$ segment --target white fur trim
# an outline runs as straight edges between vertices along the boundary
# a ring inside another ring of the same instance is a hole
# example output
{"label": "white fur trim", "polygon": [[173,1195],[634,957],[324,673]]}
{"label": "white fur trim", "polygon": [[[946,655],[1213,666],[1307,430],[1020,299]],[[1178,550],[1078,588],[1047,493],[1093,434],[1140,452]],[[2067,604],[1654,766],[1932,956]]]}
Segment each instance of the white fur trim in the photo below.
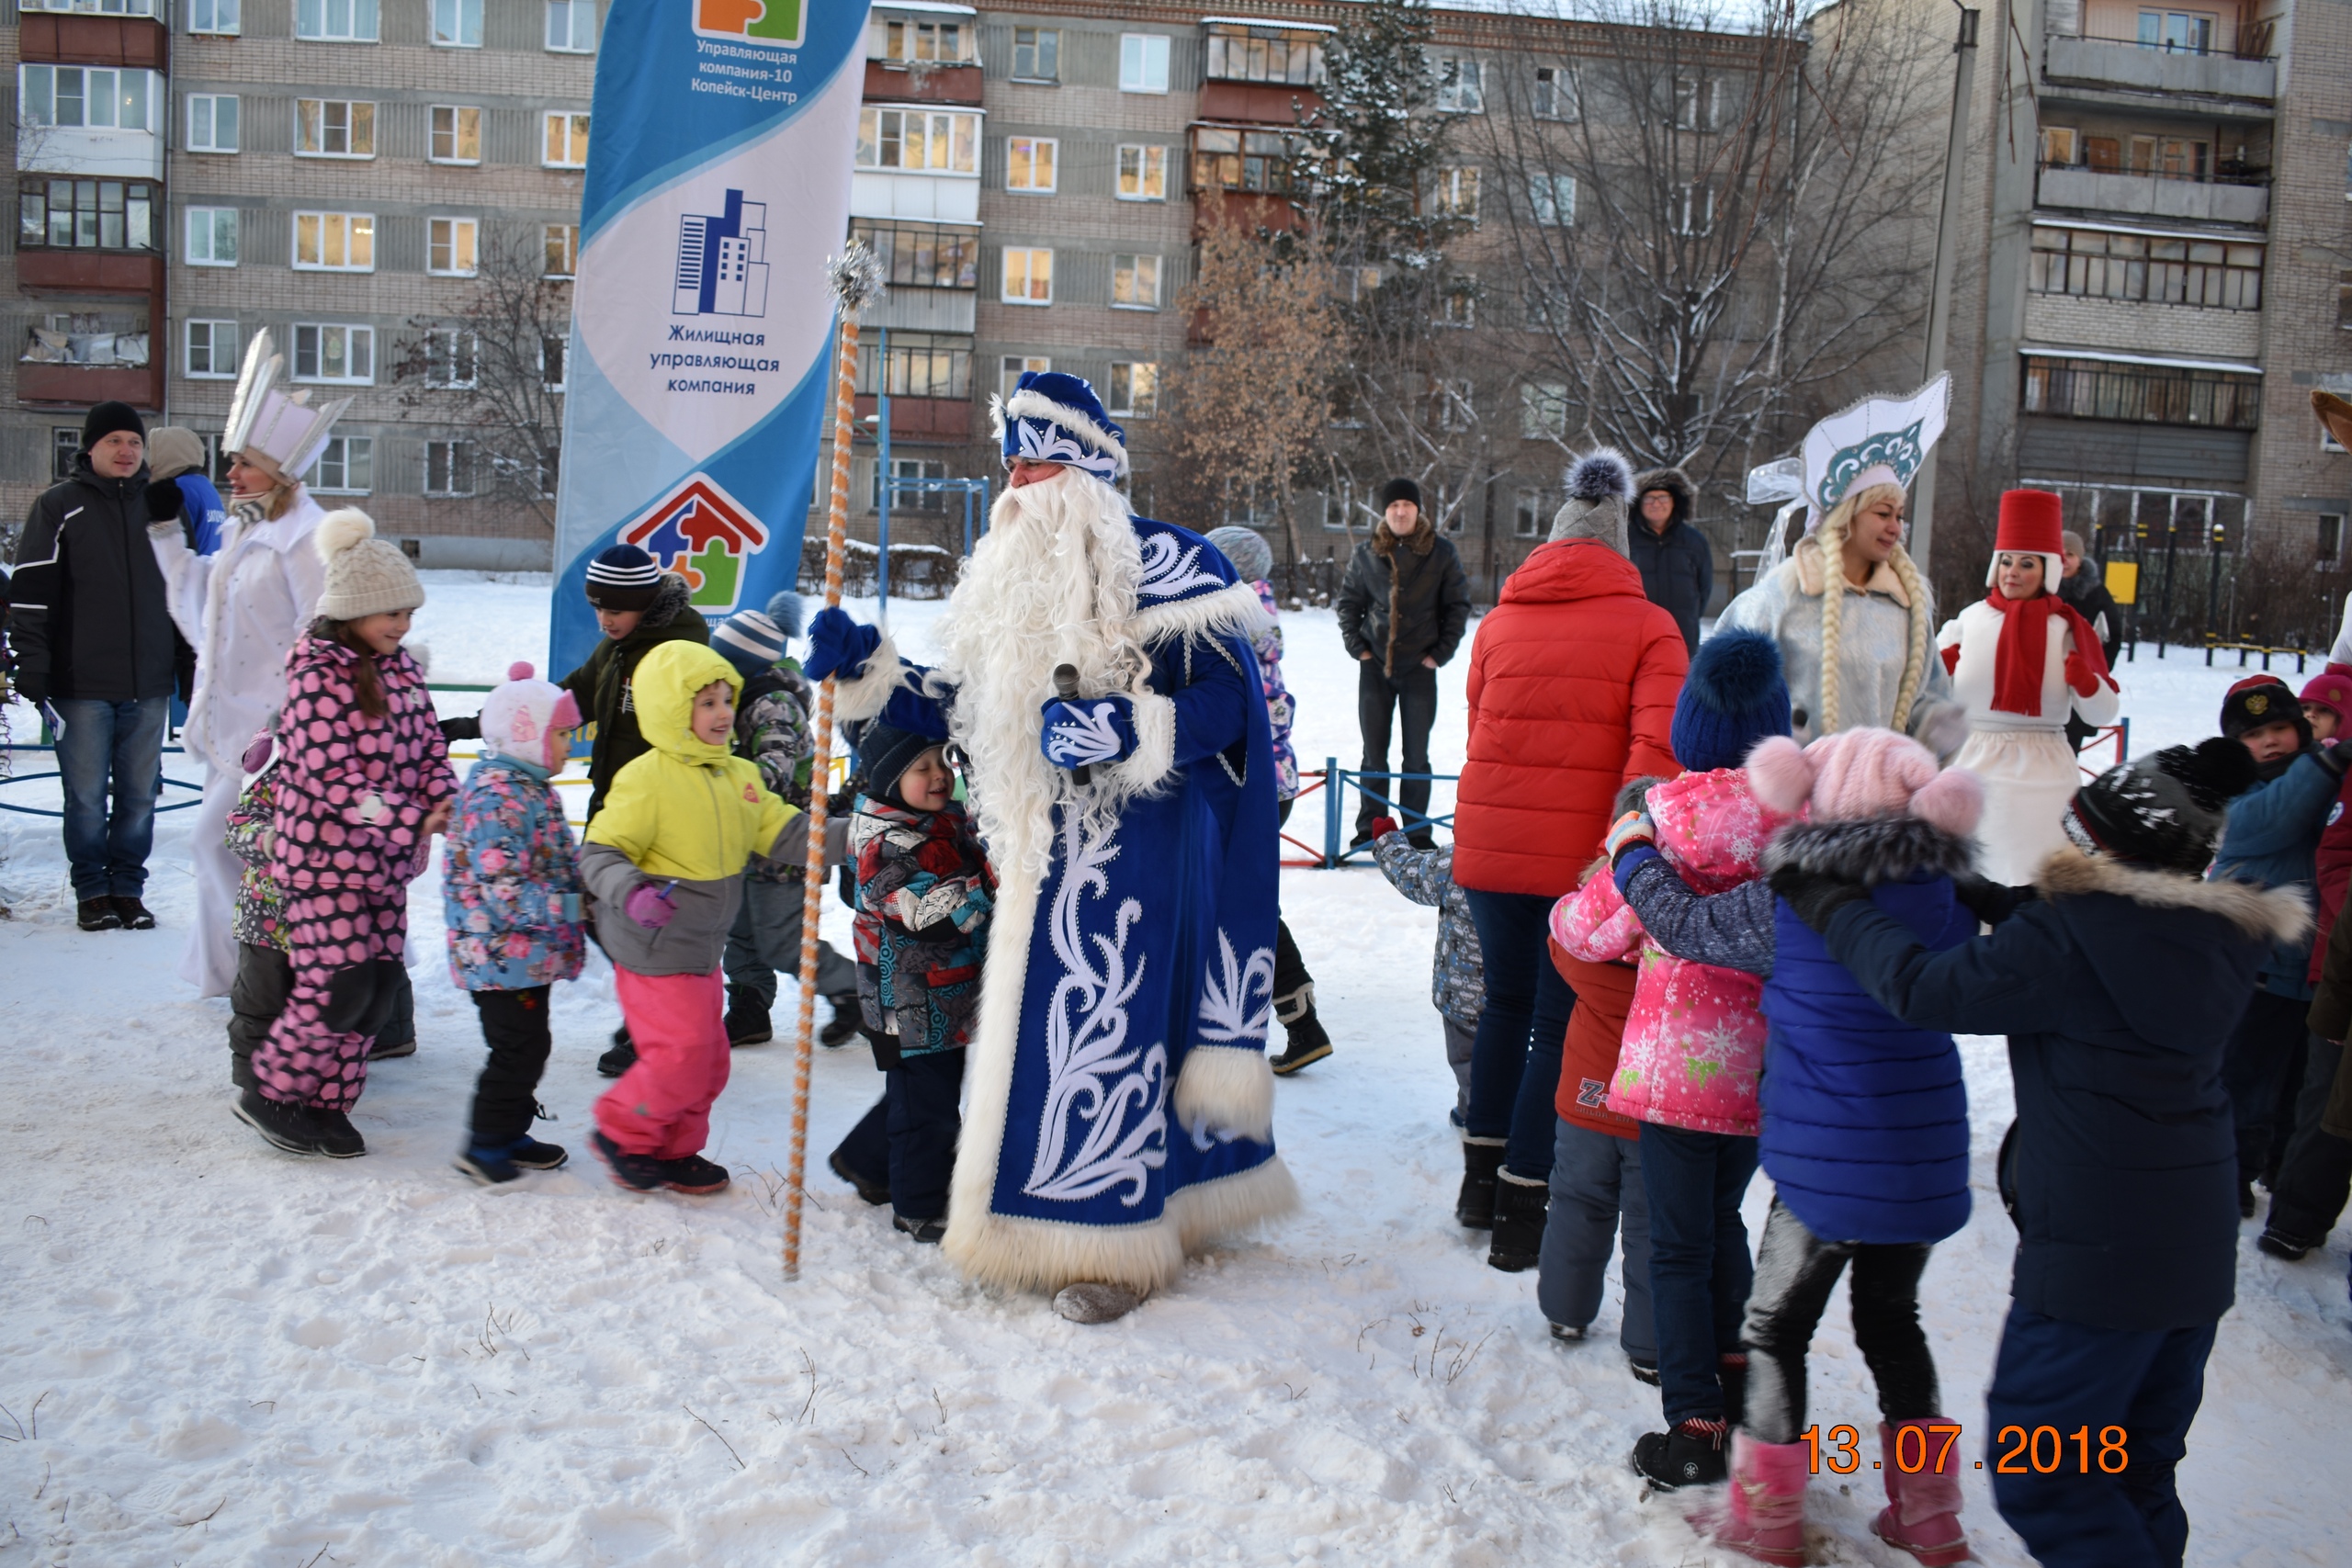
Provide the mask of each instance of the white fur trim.
{"label": "white fur trim", "polygon": [[886,631],[874,652],[865,660],[863,673],[855,677],[835,676],[834,716],[837,721],[849,722],[872,718],[880,713],[895,692],[907,682],[909,671],[898,654],[892,638]]}
{"label": "white fur trim", "polygon": [[1205,1123],[1211,1130],[1229,1132],[1258,1142],[1271,1142],[1273,1079],[1262,1048],[1195,1044],[1187,1051],[1174,1090],[1173,1109],[1185,1128]]}
{"label": "white fur trim", "polygon": [[2221,915],[2248,935],[2283,943],[2300,941],[2312,930],[2312,918],[2301,885],[2265,889],[2226,877],[2208,880],[2182,873],[2149,869],[2105,857],[2092,857],[2069,845],[2046,856],[2035,877],[2035,886],[2048,896],[2103,892],[2118,895],[2143,907],[2190,908]]}
{"label": "white fur trim", "polygon": [[2001,551],[1996,549],[1989,558],[1985,579],[1986,587],[1994,587],[1997,574],[1999,555],[2004,554],[2036,554],[2044,563],[2042,584],[2044,591],[2056,597],[2059,592],[2058,585],[2063,580],[2063,559],[2061,556],[2043,552]]}
{"label": "white fur trim", "polygon": [[1048,422],[1064,429],[1099,453],[1115,458],[1119,475],[1130,471],[1126,448],[1108,431],[1083,413],[1032,389],[1017,390],[1011,399],[992,398],[990,411],[993,433],[1001,445],[1008,422],[1014,419],[1028,418]]}
{"label": "white fur trim", "polygon": [[1137,742],[1136,750],[1125,759],[1095,770],[1130,796],[1147,795],[1170,776],[1174,768],[1175,706],[1171,698],[1147,692],[1131,695]]}
{"label": "white fur trim", "polygon": [[1253,587],[1239,581],[1213,592],[1193,598],[1139,607],[1132,622],[1137,640],[1149,643],[1172,635],[1207,635],[1232,634],[1252,640],[1269,626],[1270,619]]}

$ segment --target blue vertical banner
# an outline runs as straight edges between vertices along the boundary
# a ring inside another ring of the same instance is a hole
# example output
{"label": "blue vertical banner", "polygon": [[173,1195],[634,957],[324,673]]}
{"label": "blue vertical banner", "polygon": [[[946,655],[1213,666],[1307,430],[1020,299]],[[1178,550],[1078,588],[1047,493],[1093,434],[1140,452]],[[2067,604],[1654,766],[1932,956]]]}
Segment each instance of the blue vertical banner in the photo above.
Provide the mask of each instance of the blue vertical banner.
{"label": "blue vertical banner", "polygon": [[618,540],[637,544],[691,584],[695,608],[716,621],[795,583],[831,389],[828,372],[836,313],[823,265],[845,243],[854,147],[863,88],[867,0],[612,0],[600,43],[575,293],[557,523],[550,671],[577,668],[600,635],[582,589],[587,562]]}

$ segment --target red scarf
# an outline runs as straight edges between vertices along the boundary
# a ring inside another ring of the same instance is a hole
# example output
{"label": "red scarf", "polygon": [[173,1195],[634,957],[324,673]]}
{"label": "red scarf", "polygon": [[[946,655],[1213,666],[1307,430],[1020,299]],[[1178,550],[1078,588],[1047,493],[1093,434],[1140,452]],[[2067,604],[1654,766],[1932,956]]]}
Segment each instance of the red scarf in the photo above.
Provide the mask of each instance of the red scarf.
{"label": "red scarf", "polygon": [[2024,601],[2007,600],[1996,588],[1988,591],[1985,602],[2004,617],[1996,649],[1996,683],[1991,707],[1996,711],[2031,716],[2041,716],[2046,663],[2048,621],[2061,616],[2073,634],[2075,655],[2096,675],[2104,678],[2109,672],[2102,647],[2083,616],[2057,594],[2044,592]]}

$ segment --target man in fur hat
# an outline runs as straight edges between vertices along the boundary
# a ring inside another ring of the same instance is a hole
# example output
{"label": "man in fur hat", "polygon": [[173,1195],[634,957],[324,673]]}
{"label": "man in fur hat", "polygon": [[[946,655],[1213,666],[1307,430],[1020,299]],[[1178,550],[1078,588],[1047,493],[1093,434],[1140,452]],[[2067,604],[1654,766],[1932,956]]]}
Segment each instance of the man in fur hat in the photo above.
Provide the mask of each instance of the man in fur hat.
{"label": "man in fur hat", "polygon": [[[1385,481],[1376,493],[1382,519],[1351,558],[1336,604],[1343,645],[1360,661],[1359,721],[1363,742],[1361,769],[1369,775],[1387,773],[1392,719],[1402,713],[1402,773],[1425,775],[1431,772],[1428,745],[1437,706],[1437,669],[1452,660],[1467,625],[1471,606],[1465,575],[1454,546],[1439,534],[1414,479],[1399,477]],[[1426,778],[1382,782],[1374,791],[1360,792],[1355,834],[1350,848],[1370,842],[1374,820],[1392,814],[1405,819],[1412,843],[1429,849],[1432,840],[1427,815],[1431,785]],[[1379,797],[1395,800],[1395,810]]]}
{"label": "man in fur hat", "polygon": [[1268,716],[1250,639],[1265,617],[1255,592],[1199,535],[1134,514],[1114,483],[1128,470],[1124,437],[1082,378],[1031,372],[994,409],[1009,483],[933,633],[944,657],[935,670],[907,664],[882,634],[829,608],[811,621],[808,676],[838,679],[836,712],[953,741],[965,756],[973,813],[1000,879],[944,1248],[967,1273],[989,1283],[1054,1291],[1063,1315],[1091,1323],[1118,1315],[1179,1273],[1185,1253],[1204,1240],[1291,1207],[1295,1190],[1271,1142],[1272,1078],[1263,1052],[1271,1013],[1276,911],[1275,792]]}

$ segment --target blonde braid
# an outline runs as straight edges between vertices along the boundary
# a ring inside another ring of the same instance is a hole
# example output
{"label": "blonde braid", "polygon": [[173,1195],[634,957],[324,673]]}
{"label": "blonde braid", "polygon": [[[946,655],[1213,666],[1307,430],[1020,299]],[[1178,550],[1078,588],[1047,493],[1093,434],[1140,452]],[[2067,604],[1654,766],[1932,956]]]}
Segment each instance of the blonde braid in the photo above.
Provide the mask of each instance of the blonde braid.
{"label": "blonde braid", "polygon": [[1853,508],[1849,498],[1832,510],[1816,532],[1823,574],[1823,616],[1819,711],[1815,714],[1813,728],[1816,738],[1835,732],[1839,725],[1840,654],[1845,586],[1842,547],[1846,523]]}
{"label": "blonde braid", "polygon": [[1926,585],[1907,551],[1898,544],[1890,558],[1892,565],[1909,599],[1909,635],[1905,669],[1889,728],[1907,734],[1910,713],[1925,676],[1928,648],[1928,627],[1932,619],[1932,607]]}

